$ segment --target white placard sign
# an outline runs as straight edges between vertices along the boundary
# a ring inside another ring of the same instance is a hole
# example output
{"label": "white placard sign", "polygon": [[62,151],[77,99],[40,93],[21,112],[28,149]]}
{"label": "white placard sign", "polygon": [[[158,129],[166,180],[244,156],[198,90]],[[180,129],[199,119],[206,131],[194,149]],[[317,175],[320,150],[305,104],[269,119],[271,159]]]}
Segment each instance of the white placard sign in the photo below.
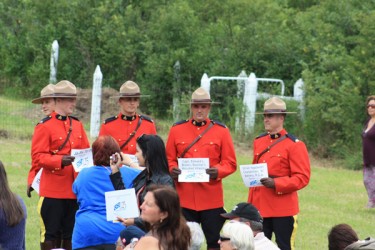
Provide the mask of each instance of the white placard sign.
{"label": "white placard sign", "polygon": [[72,149],[71,151],[71,155],[75,157],[75,159],[72,163],[73,167],[76,172],[80,172],[83,168],[92,167],[93,165],[93,156],[91,147],[86,149]]}
{"label": "white placard sign", "polygon": [[178,166],[181,170],[181,174],[178,177],[178,181],[181,182],[209,182],[209,176],[210,175],[206,174],[206,171],[209,167],[209,159],[207,158],[179,158],[178,161]]}
{"label": "white placard sign", "polygon": [[245,186],[250,187],[262,186],[261,182],[260,184],[260,179],[263,178],[267,178],[268,176],[268,170],[267,165],[266,163],[262,163],[260,164],[240,165],[240,170],[243,181],[245,185]]}
{"label": "white placard sign", "polygon": [[38,172],[34,178],[34,179],[31,186],[39,195],[40,185],[41,176],[43,169],[43,168],[41,168]]}
{"label": "white placard sign", "polygon": [[134,187],[130,189],[121,190],[105,192],[106,211],[106,215],[107,221],[116,221],[118,216],[124,218],[134,218],[139,217],[139,210],[136,197],[135,191]]}

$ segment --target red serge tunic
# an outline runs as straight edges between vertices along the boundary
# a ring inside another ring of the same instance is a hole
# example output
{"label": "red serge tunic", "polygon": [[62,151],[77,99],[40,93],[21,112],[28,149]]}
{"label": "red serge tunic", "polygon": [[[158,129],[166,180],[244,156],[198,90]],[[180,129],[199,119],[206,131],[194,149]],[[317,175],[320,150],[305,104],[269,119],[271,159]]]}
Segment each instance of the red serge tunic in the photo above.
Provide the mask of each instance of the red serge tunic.
{"label": "red serge tunic", "polygon": [[[222,179],[236,171],[236,159],[234,147],[230,133],[228,128],[224,125],[214,122],[214,126],[196,143],[189,149],[183,158],[209,158],[210,167],[214,167],[218,169],[218,178],[205,183],[180,183],[175,181],[177,191],[180,198],[181,206],[185,208],[198,211],[222,207],[224,206],[223,195]],[[166,145],[167,156],[170,170],[175,167],[179,167],[177,158],[192,141],[206,129],[211,121],[207,118],[205,126],[197,126],[193,125],[192,120],[177,123],[171,128]]]}
{"label": "red serge tunic", "polygon": [[[249,189],[248,202],[257,207],[263,217],[276,217],[293,216],[299,213],[298,196],[297,191],[303,188],[309,183],[310,175],[310,164],[307,149],[304,143],[296,139],[292,135],[285,139],[274,146],[260,157],[258,163],[267,163],[269,176],[274,177],[275,185],[275,189],[263,187],[254,187]],[[254,140],[253,148],[254,150],[254,158],[253,163],[255,164],[259,154],[276,140],[271,138],[270,135],[263,135]],[[280,137],[288,133],[285,130],[281,130]]]}
{"label": "red serge tunic", "polygon": [[[71,149],[82,149],[89,148],[90,146],[87,136],[82,123],[73,117],[62,116],[53,111],[47,119],[42,119],[43,123],[39,123],[35,128],[32,140],[31,154],[32,160],[32,166],[29,173],[35,173],[37,169],[43,168],[40,184],[40,196],[45,197],[63,199],[76,199],[76,197],[72,190],[72,185],[77,174],[72,165],[61,167],[62,159],[63,155],[71,155]],[[63,148],[55,154],[51,154],[61,146],[67,137],[70,126],[69,117],[72,121],[72,130],[69,139]],[[31,185],[33,177],[29,175],[28,181]]]}
{"label": "red serge tunic", "polygon": [[122,153],[133,154],[133,156],[136,152],[136,140],[140,135],[145,134],[156,134],[156,130],[155,126],[153,122],[149,117],[142,115],[137,115],[128,117],[120,113],[116,116],[114,116],[105,120],[104,124],[102,124],[99,134],[99,136],[105,135],[109,135],[113,137],[117,141],[120,146],[126,142],[130,135],[134,132],[136,128],[140,118],[142,117],[141,123],[136,133],[130,141],[122,149]]}

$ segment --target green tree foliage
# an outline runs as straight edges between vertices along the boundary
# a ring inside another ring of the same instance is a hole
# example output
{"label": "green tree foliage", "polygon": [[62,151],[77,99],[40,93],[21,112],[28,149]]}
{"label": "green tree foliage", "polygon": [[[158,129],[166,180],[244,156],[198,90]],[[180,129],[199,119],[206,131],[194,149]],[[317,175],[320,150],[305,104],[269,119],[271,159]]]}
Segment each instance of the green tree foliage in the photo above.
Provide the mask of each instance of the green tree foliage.
{"label": "green tree foliage", "polygon": [[[141,104],[145,112],[163,118],[171,117],[173,96],[179,95],[181,103],[187,102],[193,90],[198,87],[203,74],[237,76],[241,70],[254,73],[259,77],[282,78],[286,84],[286,95],[293,95],[293,84],[302,76],[305,83],[306,97],[304,103],[306,108],[304,124],[287,129],[305,139],[312,152],[325,157],[335,156],[343,158],[351,157],[349,162],[356,167],[361,166],[360,133],[366,117],[364,102],[367,96],[373,93],[375,86],[375,53],[373,47],[375,43],[375,1],[305,0],[301,1],[281,0],[225,0],[221,1],[151,0],[145,1],[123,0],[54,1],[50,0],[2,0],[0,6],[0,92],[8,95],[34,97],[48,81],[51,43],[55,40],[59,41],[60,49],[57,79],[70,79],[80,87],[90,87],[95,66],[100,64],[104,77],[104,85],[118,89],[128,78],[137,81],[141,86],[144,93],[153,96]],[[237,100],[235,83],[216,81],[212,87],[212,98],[222,102],[222,107],[214,107],[212,116],[234,127],[241,100]],[[299,123],[299,118],[288,117],[288,127]],[[178,60],[181,68],[177,77],[173,67]],[[297,103],[288,103],[293,109],[297,109]],[[182,106],[183,111],[188,115],[188,107]],[[262,122],[257,117],[257,127]],[[267,88],[260,84],[259,89]],[[257,102],[260,109],[263,103]],[[278,87],[271,86],[272,91]]]}

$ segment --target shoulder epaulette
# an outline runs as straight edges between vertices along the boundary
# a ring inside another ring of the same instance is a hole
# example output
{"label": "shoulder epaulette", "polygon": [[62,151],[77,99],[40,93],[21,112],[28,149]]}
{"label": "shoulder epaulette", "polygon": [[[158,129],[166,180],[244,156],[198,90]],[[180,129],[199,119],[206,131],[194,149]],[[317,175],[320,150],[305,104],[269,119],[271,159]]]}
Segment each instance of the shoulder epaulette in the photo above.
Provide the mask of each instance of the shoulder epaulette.
{"label": "shoulder epaulette", "polygon": [[257,136],[255,139],[257,139],[265,136],[269,134],[266,132],[264,133],[263,133]]}
{"label": "shoulder epaulette", "polygon": [[214,123],[212,124],[216,124],[225,128],[228,127],[226,125],[218,121],[212,120],[210,120]]}
{"label": "shoulder epaulette", "polygon": [[138,116],[142,119],[150,122],[153,123],[153,121],[150,117],[143,115]]}
{"label": "shoulder epaulette", "polygon": [[48,116],[39,121],[40,122],[36,125],[44,123],[51,119],[52,117],[53,116]]}
{"label": "shoulder epaulette", "polygon": [[117,119],[118,116],[112,116],[114,117],[107,118],[104,122],[104,124],[106,124],[113,121]]}
{"label": "shoulder epaulette", "polygon": [[79,121],[79,119],[77,117],[73,116],[68,116],[75,120]]}
{"label": "shoulder epaulette", "polygon": [[183,124],[189,121],[188,119],[186,120],[182,120],[175,123],[172,125],[174,126]]}
{"label": "shoulder epaulette", "polygon": [[287,138],[288,138],[294,142],[298,142],[300,140],[298,138],[291,134],[286,134]]}

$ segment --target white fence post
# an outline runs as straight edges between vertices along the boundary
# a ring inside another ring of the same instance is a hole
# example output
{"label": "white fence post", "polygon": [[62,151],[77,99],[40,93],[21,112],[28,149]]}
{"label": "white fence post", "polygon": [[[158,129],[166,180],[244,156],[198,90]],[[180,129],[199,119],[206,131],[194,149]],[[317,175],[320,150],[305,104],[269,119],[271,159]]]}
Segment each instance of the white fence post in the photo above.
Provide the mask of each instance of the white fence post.
{"label": "white fence post", "polygon": [[54,84],[57,82],[57,77],[56,79],[57,71],[58,60],[59,50],[59,46],[57,40],[54,40],[52,44],[51,52],[50,65],[50,76],[49,83]]}
{"label": "white fence post", "polygon": [[201,79],[201,87],[205,89],[209,94],[210,92],[210,81],[206,73],[204,73]]}
{"label": "white fence post", "polygon": [[[244,96],[246,82],[247,80],[242,79],[238,79],[237,82],[237,98],[239,99],[243,96]],[[237,132],[240,128],[241,130],[240,120],[241,122],[246,116],[247,108],[245,108],[240,112],[240,116],[238,117],[236,117],[235,125],[235,129]],[[238,76],[240,78],[247,78],[247,75],[245,71],[243,69]],[[241,119],[242,117],[243,119]]]}
{"label": "white fence post", "polygon": [[174,69],[174,80],[175,80],[173,84],[173,117],[174,121],[176,121],[180,120],[180,94],[181,90],[180,81],[180,72],[181,66],[179,61],[177,60],[174,65],[173,67]]}
{"label": "white fence post", "polygon": [[301,115],[301,119],[304,120],[305,110],[304,103],[303,98],[304,100],[304,91],[303,86],[304,88],[304,83],[302,79],[300,77],[299,81],[298,79],[294,85],[294,90],[293,95],[295,100],[299,102],[299,104],[298,108],[300,109]]}
{"label": "white fence post", "polygon": [[255,121],[256,104],[257,94],[258,81],[255,74],[251,73],[247,81],[245,81],[245,89],[243,102],[244,104],[247,108],[247,112],[245,118],[245,128],[251,129],[249,130],[252,131],[254,127]]}
{"label": "white fence post", "polygon": [[90,130],[90,134],[91,138],[94,138],[98,136],[100,127],[100,119],[101,105],[102,83],[103,76],[99,65],[97,65],[97,66],[94,73],[93,79],[92,100],[91,111]]}

